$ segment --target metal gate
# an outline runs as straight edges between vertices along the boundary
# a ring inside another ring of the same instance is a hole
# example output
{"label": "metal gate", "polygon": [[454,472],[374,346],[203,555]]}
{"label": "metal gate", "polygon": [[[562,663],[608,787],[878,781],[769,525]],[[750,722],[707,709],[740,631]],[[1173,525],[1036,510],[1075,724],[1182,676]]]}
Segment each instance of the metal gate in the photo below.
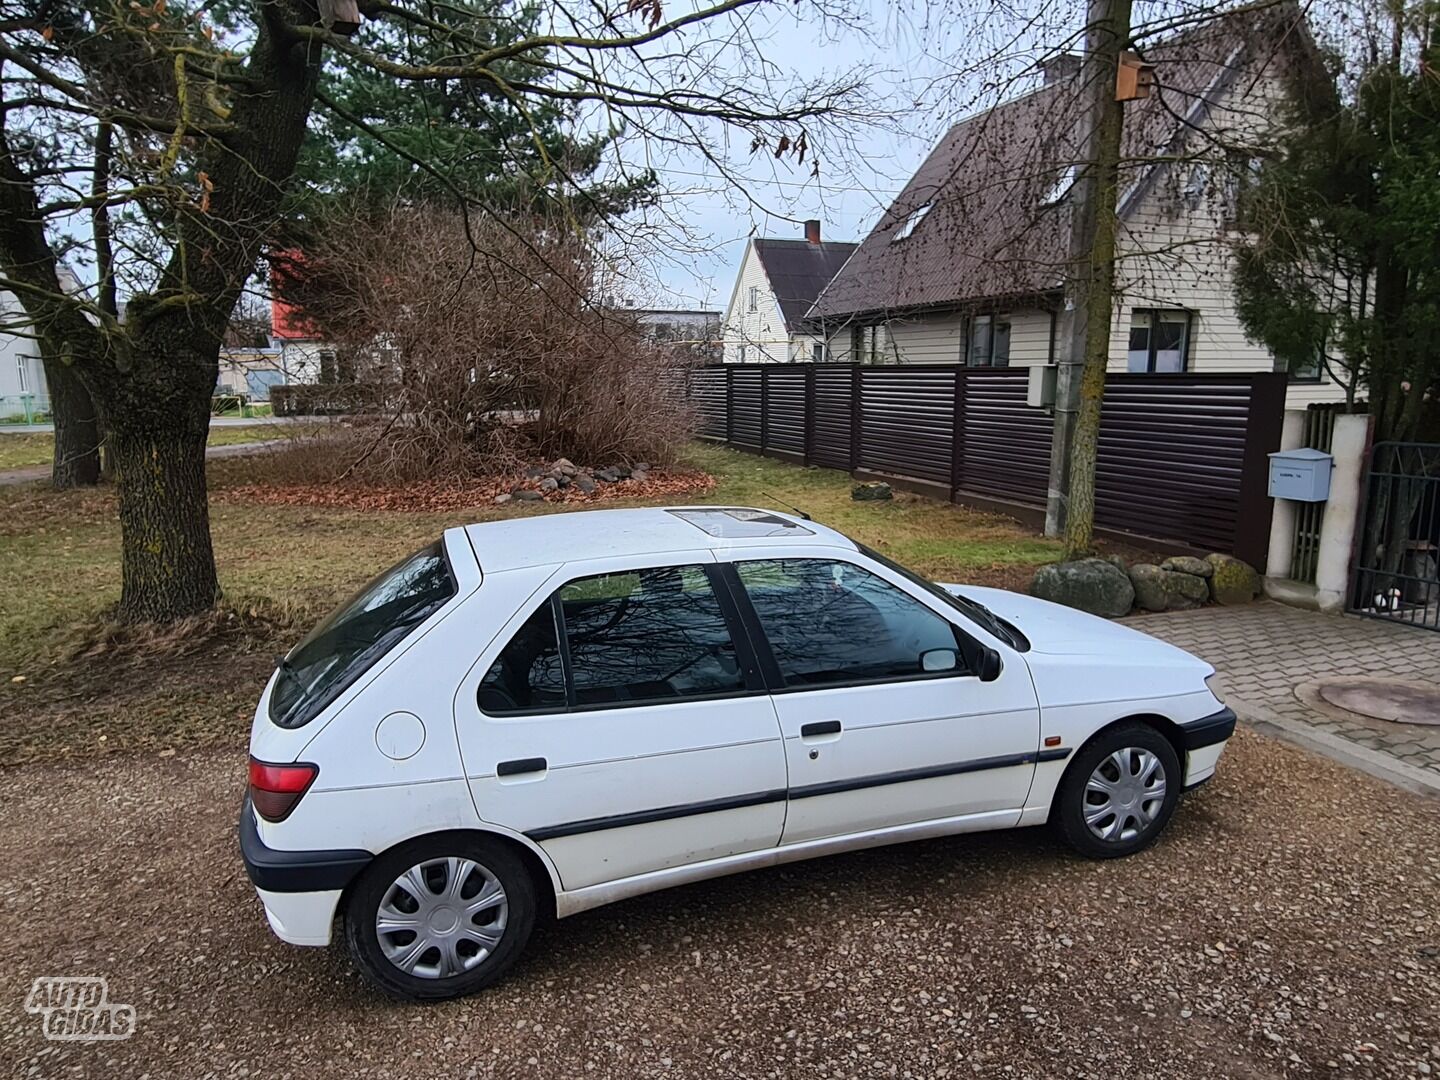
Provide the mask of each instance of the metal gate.
{"label": "metal gate", "polygon": [[1372,451],[1352,579],[1350,609],[1360,614],[1440,630],[1440,444],[1376,443]]}

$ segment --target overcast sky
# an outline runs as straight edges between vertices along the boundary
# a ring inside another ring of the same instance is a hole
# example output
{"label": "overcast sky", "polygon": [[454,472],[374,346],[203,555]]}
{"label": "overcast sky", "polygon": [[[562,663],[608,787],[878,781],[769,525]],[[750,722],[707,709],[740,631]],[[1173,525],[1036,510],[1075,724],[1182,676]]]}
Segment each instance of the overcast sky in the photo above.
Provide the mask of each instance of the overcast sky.
{"label": "overcast sky", "polygon": [[670,194],[660,211],[690,233],[675,258],[653,261],[654,293],[638,302],[663,306],[724,309],[749,236],[800,238],[803,219],[820,218],[825,240],[862,240],[944,131],[973,106],[971,81],[957,76],[977,27],[963,19],[935,17],[931,9],[913,10],[886,0],[859,0],[857,16],[869,25],[862,28],[807,16],[802,20],[790,5],[765,5],[753,30],[766,60],[797,79],[833,78],[863,68],[870,95],[889,104],[893,114],[874,124],[847,124],[819,150],[819,176],[812,176],[812,161],[777,160],[767,151],[752,154],[748,145],[732,147],[726,162],[729,172],[746,179],[739,188],[700,153],[662,152],[638,143],[627,148],[626,155],[638,164],[648,154]]}

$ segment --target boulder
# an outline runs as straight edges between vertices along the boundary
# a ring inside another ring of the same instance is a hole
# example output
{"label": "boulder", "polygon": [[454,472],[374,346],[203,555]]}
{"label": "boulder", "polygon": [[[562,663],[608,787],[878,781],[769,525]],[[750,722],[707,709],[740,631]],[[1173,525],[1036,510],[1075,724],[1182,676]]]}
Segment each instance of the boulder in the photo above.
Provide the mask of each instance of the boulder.
{"label": "boulder", "polygon": [[527,479],[538,479],[547,474],[548,470],[544,465],[530,465],[525,468],[524,475]]}
{"label": "boulder", "polygon": [[1108,618],[1123,616],[1131,610],[1135,600],[1135,589],[1128,574],[1100,557],[1041,566],[1033,579],[1030,591],[1034,596]]}
{"label": "boulder", "polygon": [[649,474],[647,470],[637,467],[630,473],[630,479],[634,481],[643,483],[648,480]]}
{"label": "boulder", "polygon": [[595,470],[593,475],[594,479],[600,481],[608,483],[614,483],[621,479],[617,469],[607,467]]}
{"label": "boulder", "polygon": [[1209,588],[1206,580],[1198,576],[1166,569],[1164,565],[1137,563],[1129,569],[1129,577],[1134,588],[1136,605],[1146,611],[1186,610],[1200,606],[1208,598]]}
{"label": "boulder", "polygon": [[1219,553],[1211,553],[1204,560],[1212,566],[1212,575],[1209,580],[1210,598],[1219,605],[1235,605],[1249,603],[1262,594],[1262,581],[1257,571],[1247,563],[1233,556]]}
{"label": "boulder", "polygon": [[1100,557],[1123,572],[1127,571],[1127,566],[1123,557],[1114,553]]}
{"label": "boulder", "polygon": [[494,501],[498,505],[502,505],[511,501],[513,497],[511,493],[502,493],[495,496]]}
{"label": "boulder", "polygon": [[1214,568],[1212,564],[1203,559],[1192,556],[1175,556],[1163,560],[1159,565],[1161,569],[1208,579],[1212,576]]}
{"label": "boulder", "polygon": [[548,476],[540,481],[539,490],[542,492],[556,491],[559,487],[559,482],[552,476]]}
{"label": "boulder", "polygon": [[543,497],[540,492],[527,489],[514,492],[513,496],[516,501],[541,501]]}
{"label": "boulder", "polygon": [[568,458],[562,457],[553,462],[549,470],[552,475],[559,475],[568,477],[572,477],[578,474],[579,470]]}
{"label": "boulder", "polygon": [[853,485],[851,495],[853,501],[885,501],[893,499],[893,491],[889,483],[879,482],[868,482]]}
{"label": "boulder", "polygon": [[573,482],[575,487],[584,494],[593,494],[597,489],[597,483],[588,476],[580,475]]}

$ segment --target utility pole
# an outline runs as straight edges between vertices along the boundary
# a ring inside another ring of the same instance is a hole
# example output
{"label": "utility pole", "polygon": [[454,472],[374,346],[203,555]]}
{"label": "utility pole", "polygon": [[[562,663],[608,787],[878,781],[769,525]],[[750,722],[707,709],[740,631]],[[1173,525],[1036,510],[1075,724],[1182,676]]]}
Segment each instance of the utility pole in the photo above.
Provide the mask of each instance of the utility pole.
{"label": "utility pole", "polygon": [[1057,327],[1059,358],[1045,534],[1064,537],[1066,560],[1088,554],[1093,538],[1096,451],[1109,347],[1114,294],[1119,162],[1123,129],[1123,101],[1117,90],[1117,79],[1130,31],[1132,0],[1091,0],[1087,16],[1086,50],[1080,76],[1086,114],[1080,172],[1070,194],[1072,218],[1069,267],[1064,304]]}

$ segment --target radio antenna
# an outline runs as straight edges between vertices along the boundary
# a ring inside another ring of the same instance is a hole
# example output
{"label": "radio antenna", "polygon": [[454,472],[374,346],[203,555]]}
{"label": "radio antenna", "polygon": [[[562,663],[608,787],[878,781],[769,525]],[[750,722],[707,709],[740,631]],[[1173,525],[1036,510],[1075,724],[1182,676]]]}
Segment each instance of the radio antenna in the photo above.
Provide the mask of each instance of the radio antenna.
{"label": "radio antenna", "polygon": [[804,521],[812,521],[811,515],[797,507],[782,500],[767,491],[761,491],[770,499],[783,507],[793,512]]}

